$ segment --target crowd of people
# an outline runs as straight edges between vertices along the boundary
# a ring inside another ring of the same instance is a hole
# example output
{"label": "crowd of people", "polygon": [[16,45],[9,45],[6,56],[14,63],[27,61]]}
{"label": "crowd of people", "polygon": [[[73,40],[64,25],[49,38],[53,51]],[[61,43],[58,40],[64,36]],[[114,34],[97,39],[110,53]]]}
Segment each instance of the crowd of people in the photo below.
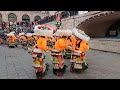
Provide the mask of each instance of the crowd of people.
{"label": "crowd of people", "polygon": [[[6,33],[13,31],[15,31],[16,35],[17,34],[21,32],[26,32],[24,33],[29,32],[33,32],[33,30],[35,26],[35,25],[39,25],[54,21],[55,21],[57,17],[56,15],[57,11],[54,15],[51,15],[43,18],[43,19],[33,22],[29,22],[29,19],[28,21],[26,20],[21,21],[23,22],[11,21],[6,22],[0,21],[0,31],[4,31],[4,33],[2,36],[0,32],[0,37],[1,37],[6,40]],[[60,14],[61,18],[60,16],[61,19],[66,18],[70,16],[73,16],[78,14],[78,11],[62,11]]]}
{"label": "crowd of people", "polygon": [[[56,20],[57,16],[56,18],[56,13],[57,13],[56,11],[55,15],[51,15],[43,18],[42,20],[38,21],[39,24],[43,24],[51,22]],[[73,16],[78,15],[78,11],[64,11],[60,13],[59,13],[61,17],[61,19]]]}
{"label": "crowd of people", "polygon": [[1,30],[0,34],[0,38],[2,38],[4,40],[8,39],[7,38],[6,34],[8,34],[10,32],[14,31],[16,35],[17,39],[18,38],[18,34],[21,32],[26,32],[24,33],[29,32],[33,32],[33,30],[35,26],[36,25],[39,23],[35,22],[31,22],[27,21],[17,22],[16,21],[14,22],[10,21],[12,22],[5,22],[1,21],[0,24],[0,32]]}

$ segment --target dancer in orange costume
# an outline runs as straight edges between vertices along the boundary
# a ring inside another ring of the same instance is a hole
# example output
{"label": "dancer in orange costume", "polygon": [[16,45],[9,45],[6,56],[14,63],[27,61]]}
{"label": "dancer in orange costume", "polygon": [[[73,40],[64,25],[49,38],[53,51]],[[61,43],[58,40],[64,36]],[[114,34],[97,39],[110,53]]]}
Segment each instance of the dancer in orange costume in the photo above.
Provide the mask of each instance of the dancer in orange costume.
{"label": "dancer in orange costume", "polygon": [[7,37],[8,45],[9,47],[14,46],[12,47],[17,47],[17,41],[16,43],[17,38],[15,37],[14,33],[10,32],[12,33],[7,34],[8,38]]}
{"label": "dancer in orange costume", "polygon": [[44,76],[45,74],[48,70],[49,64],[46,63],[45,65],[44,60],[43,51],[48,51],[49,49],[49,47],[47,45],[48,36],[53,34],[53,31],[48,30],[50,31],[44,30],[39,29],[35,31],[38,31],[34,33],[36,33],[36,34],[40,36],[40,37],[37,41],[33,48],[33,52],[32,55],[35,54],[36,54],[38,55],[34,57],[34,61],[33,65],[35,69],[35,71],[37,78],[45,77]]}
{"label": "dancer in orange costume", "polygon": [[27,46],[27,39],[25,35],[25,33],[20,33],[19,36],[19,40],[23,46],[21,47]]}
{"label": "dancer in orange costume", "polygon": [[37,35],[34,33],[33,34],[33,39],[36,41],[39,39]]}
{"label": "dancer in orange costume", "polygon": [[69,32],[68,32],[65,30],[57,30],[56,34],[55,32],[56,36],[59,36],[59,38],[55,43],[54,49],[52,50],[51,54],[53,58],[53,65],[54,65],[53,69],[53,73],[58,76],[59,76],[63,75],[65,71],[67,66],[64,64],[64,61],[62,53],[64,50],[64,49],[68,48],[67,36],[70,36]]}
{"label": "dancer in orange costume", "polygon": [[88,51],[89,50],[89,46],[87,42],[89,41],[90,37],[86,35],[83,31],[77,29],[73,32],[76,38],[76,39],[73,46],[72,60],[69,61],[73,62],[71,64],[70,71],[80,71],[84,70],[88,68],[88,65],[85,59],[86,59],[85,55],[85,51]]}
{"label": "dancer in orange costume", "polygon": [[25,33],[20,33],[19,36],[20,41],[23,41],[21,40],[26,41],[27,41],[27,39],[25,35]]}

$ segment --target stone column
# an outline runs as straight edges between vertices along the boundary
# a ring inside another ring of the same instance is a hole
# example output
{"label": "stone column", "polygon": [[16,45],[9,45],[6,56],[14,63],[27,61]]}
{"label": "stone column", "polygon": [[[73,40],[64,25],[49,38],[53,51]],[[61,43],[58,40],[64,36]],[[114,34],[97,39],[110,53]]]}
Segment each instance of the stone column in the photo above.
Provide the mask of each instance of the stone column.
{"label": "stone column", "polygon": [[2,11],[2,19],[5,23],[6,21],[7,23],[8,19],[7,11]]}

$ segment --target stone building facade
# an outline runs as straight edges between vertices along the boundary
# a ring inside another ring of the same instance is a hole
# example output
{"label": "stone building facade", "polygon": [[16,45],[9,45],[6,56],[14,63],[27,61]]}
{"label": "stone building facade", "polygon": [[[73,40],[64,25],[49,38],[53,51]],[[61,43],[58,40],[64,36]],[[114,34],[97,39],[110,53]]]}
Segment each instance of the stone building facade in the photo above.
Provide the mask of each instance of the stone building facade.
{"label": "stone building facade", "polygon": [[12,20],[19,21],[19,22],[23,21],[23,18],[26,18],[30,20],[28,21],[35,21],[35,19],[36,17],[40,19],[44,18],[44,17],[49,15],[49,12],[45,11],[0,11],[0,20],[1,20],[5,22]]}

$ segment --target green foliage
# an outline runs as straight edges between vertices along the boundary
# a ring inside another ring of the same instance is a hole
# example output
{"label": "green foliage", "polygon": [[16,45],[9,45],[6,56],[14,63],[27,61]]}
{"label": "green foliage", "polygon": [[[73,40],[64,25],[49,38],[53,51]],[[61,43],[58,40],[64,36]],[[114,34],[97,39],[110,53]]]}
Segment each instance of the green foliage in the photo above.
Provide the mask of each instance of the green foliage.
{"label": "green foliage", "polygon": [[58,58],[57,57],[53,57],[53,62],[57,62],[56,63],[58,62]]}
{"label": "green foliage", "polygon": [[57,26],[59,26],[63,23],[59,22],[55,22],[56,27]]}

